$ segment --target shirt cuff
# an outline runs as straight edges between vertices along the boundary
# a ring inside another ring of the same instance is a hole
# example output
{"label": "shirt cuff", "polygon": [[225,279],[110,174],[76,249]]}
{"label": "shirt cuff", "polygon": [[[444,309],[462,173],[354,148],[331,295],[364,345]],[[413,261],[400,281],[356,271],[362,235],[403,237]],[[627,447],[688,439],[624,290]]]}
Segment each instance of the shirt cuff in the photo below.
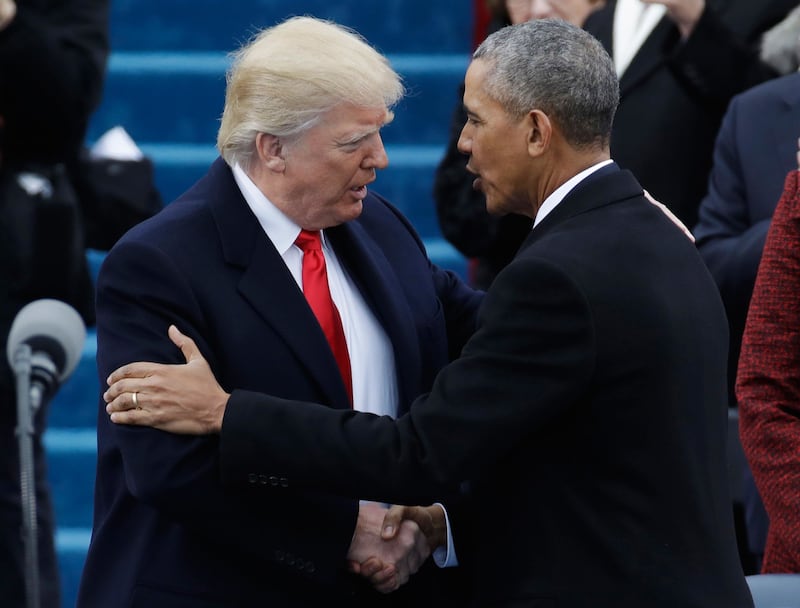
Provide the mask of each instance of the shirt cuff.
{"label": "shirt cuff", "polygon": [[455,567],[459,565],[452,536],[452,532],[446,508],[440,503],[434,503],[442,508],[444,513],[447,533],[447,541],[445,546],[437,547],[433,552],[433,558],[436,565],[441,568]]}

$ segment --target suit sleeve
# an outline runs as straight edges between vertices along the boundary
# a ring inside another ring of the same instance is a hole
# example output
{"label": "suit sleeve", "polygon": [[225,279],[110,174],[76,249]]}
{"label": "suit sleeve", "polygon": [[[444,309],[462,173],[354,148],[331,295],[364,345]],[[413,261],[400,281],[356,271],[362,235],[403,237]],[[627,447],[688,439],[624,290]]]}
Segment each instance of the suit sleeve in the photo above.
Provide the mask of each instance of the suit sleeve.
{"label": "suit sleeve", "polygon": [[535,432],[576,402],[594,369],[594,333],[588,305],[578,288],[561,270],[542,260],[518,259],[499,275],[482,308],[478,329],[459,358],[441,371],[429,395],[416,400],[409,413],[397,420],[354,412],[337,412],[325,407],[234,391],[225,412],[220,445],[223,480],[238,485],[255,473],[282,475],[295,485],[402,504],[416,504],[429,496],[443,493],[464,480],[476,478],[502,458],[525,436]]}
{"label": "suit sleeve", "polygon": [[751,223],[741,158],[739,152],[741,146],[746,146],[747,142],[737,141],[737,123],[739,119],[739,102],[735,98],[726,114],[716,142],[713,170],[710,177],[708,193],[701,203],[699,211],[699,223],[695,230],[698,249],[717,283],[728,311],[744,319],[750,299],[769,224],[769,219]]}
{"label": "suit sleeve", "polygon": [[800,570],[800,192],[798,188],[798,171],[794,170],[787,176],[784,195],[776,209],[759,270],[744,336],[737,380],[742,442],[770,520],[764,565],[764,572],[796,572]]}
{"label": "suit sleeve", "polygon": [[[314,578],[330,580],[340,571],[353,534],[358,503],[348,502],[351,508],[343,515],[340,505],[334,509],[332,499],[312,492],[296,492],[282,481],[263,478],[251,488],[225,489],[221,486],[217,436],[193,437],[169,434],[152,429],[113,425],[101,410],[98,425],[99,458],[106,462],[120,460],[127,492],[168,519],[193,529],[198,535],[264,562],[281,562],[278,551],[303,557],[315,564]],[[210,332],[205,316],[186,280],[170,260],[153,247],[128,240],[115,248],[107,257],[98,280],[97,301],[98,367],[101,383],[117,366],[134,361],[181,363],[180,353],[167,337],[167,325],[174,323],[194,338],[214,370],[219,365],[204,338]]]}

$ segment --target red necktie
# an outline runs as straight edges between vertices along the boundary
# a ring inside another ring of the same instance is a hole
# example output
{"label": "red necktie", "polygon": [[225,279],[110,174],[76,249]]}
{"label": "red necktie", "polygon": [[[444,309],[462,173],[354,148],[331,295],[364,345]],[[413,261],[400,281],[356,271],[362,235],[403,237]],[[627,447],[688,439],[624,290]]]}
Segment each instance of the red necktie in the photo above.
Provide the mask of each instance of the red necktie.
{"label": "red necktie", "polygon": [[328,283],[325,259],[322,251],[319,231],[312,231],[302,230],[294,243],[303,251],[302,276],[303,292],[325,335],[336,360],[350,400],[352,405],[352,381],[349,355],[340,316],[331,297]]}

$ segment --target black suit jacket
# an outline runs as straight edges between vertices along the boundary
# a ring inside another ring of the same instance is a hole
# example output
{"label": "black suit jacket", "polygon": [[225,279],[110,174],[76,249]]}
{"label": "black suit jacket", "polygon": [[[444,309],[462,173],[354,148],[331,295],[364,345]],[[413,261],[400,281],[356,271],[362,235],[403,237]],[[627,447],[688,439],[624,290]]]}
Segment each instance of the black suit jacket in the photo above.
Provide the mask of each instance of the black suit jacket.
{"label": "black suit jacket", "polygon": [[725,463],[727,325],[719,293],[694,246],[657,208],[648,203],[634,177],[611,164],[578,185],[536,228],[486,294],[476,332],[458,359],[440,373],[430,394],[414,403],[409,414],[396,421],[235,390],[227,407],[221,435],[222,471],[227,483],[247,486],[249,474],[279,475],[294,489],[314,487],[342,493],[414,503],[427,494],[472,479],[473,517],[455,524],[457,554],[470,571],[474,606],[728,608],[753,606],[737,556]]}
{"label": "black suit jacket", "polygon": [[[85,607],[317,607],[323,603],[360,605],[344,565],[356,521],[358,501],[285,486],[285,479],[260,475],[254,487],[226,489],[220,484],[217,438],[172,435],[151,429],[117,426],[109,422],[100,399],[98,423],[98,458],[93,535],[80,587],[78,606]],[[171,322],[196,339],[223,387],[244,387],[292,398],[322,401],[334,408],[349,409],[348,397],[326,339],[296,282],[242,197],[229,168],[219,159],[199,183],[153,218],[135,227],[110,251],[99,273],[97,308],[98,371],[102,387],[109,372],[129,361],[181,362],[182,356],[166,335]],[[418,238],[406,220],[382,198],[370,192],[360,219],[326,231],[344,268],[351,275],[391,340],[398,367],[398,382],[403,412],[414,397],[430,388],[434,375],[473,330],[480,297],[451,274],[431,265]],[[392,600],[373,592],[360,597],[366,605],[385,605]]]}
{"label": "black suit jacket", "polygon": [[[623,168],[631,170],[650,193],[673,210],[688,227],[696,224],[698,206],[706,191],[708,174],[711,168],[714,140],[728,102],[733,95],[776,74],[759,61],[758,44],[762,33],[780,20],[798,3],[794,0],[708,0],[706,9],[690,38],[683,43],[677,28],[668,16],[664,16],[636,54],[620,80],[620,102],[612,131],[611,154]],[[601,41],[613,56],[613,17],[617,1],[609,0],[606,6],[590,16],[584,27]]]}

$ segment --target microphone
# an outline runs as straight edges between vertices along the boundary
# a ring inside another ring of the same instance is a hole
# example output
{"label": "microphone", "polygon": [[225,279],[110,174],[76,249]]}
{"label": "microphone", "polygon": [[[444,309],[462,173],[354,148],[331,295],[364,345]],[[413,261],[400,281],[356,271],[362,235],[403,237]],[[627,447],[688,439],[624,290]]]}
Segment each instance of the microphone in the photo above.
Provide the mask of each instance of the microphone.
{"label": "microphone", "polygon": [[79,361],[86,337],[86,330],[83,321],[77,311],[69,305],[61,301],[53,299],[40,299],[29,303],[20,310],[14,319],[7,339],[7,357],[12,368],[17,375],[24,372],[28,366],[30,376],[30,403],[34,411],[49,399],[64,380],[73,372]]}

